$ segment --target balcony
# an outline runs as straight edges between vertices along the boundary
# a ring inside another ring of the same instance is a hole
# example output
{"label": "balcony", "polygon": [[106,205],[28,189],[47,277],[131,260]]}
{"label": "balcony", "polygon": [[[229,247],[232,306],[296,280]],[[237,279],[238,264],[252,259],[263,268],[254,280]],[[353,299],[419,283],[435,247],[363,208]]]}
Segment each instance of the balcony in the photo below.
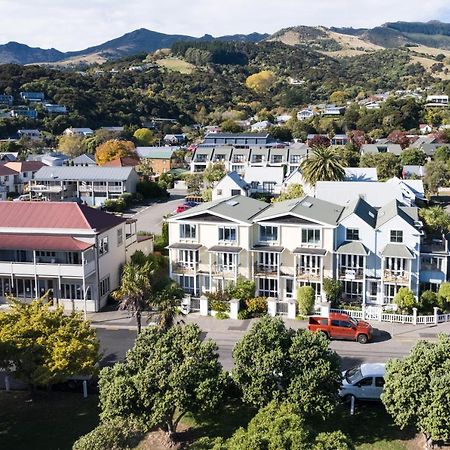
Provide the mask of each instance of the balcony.
{"label": "balcony", "polygon": [[0,264],[0,274],[10,276],[32,276],[36,275],[42,277],[52,277],[85,278],[94,273],[96,269],[95,261],[89,261],[83,265],[51,263],[39,263],[35,264],[28,262],[8,262],[2,261]]}
{"label": "balcony", "polygon": [[401,270],[400,271],[396,270],[384,270],[384,277],[383,275],[384,282],[394,283],[399,284],[408,284],[409,282],[409,272]]}
{"label": "balcony", "polygon": [[347,267],[345,268],[341,267],[339,271],[339,276],[341,279],[348,280],[362,280],[364,276],[364,269],[360,267]]}
{"label": "balcony", "polygon": [[212,274],[216,276],[218,275],[223,276],[234,276],[237,270],[237,266],[230,264],[220,264],[214,263],[212,266]]}
{"label": "balcony", "polygon": [[198,267],[198,263],[194,262],[187,262],[179,261],[175,263],[174,263],[172,271],[177,274],[192,274],[196,271]]}
{"label": "balcony", "polygon": [[114,186],[96,185],[92,186],[91,184],[87,184],[85,185],[80,185],[79,188],[79,192],[103,192],[122,193],[125,189],[121,186]]}
{"label": "balcony", "polygon": [[313,267],[307,268],[299,266],[297,266],[297,278],[303,280],[310,280],[317,281],[321,280],[320,267]]}
{"label": "balcony", "polygon": [[255,275],[277,275],[278,273],[278,266],[276,265],[272,265],[256,263],[254,267],[254,268]]}
{"label": "balcony", "polygon": [[60,193],[64,190],[65,192],[67,188],[60,185],[31,185],[30,189],[35,192],[50,193]]}

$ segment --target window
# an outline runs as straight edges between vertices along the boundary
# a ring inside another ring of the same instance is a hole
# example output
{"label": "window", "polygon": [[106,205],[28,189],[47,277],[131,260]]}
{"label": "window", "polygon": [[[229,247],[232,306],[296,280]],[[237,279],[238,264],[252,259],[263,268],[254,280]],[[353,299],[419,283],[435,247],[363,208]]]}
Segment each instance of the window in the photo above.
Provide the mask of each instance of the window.
{"label": "window", "polygon": [[321,237],[321,230],[319,229],[302,229],[302,236],[301,240],[302,244],[318,245],[320,243]]}
{"label": "window", "polygon": [[199,262],[199,253],[198,251],[188,250],[179,250],[179,263],[180,263],[185,267],[194,267],[195,263]]}
{"label": "window", "polygon": [[270,279],[260,278],[259,281],[259,295],[265,297],[277,297],[278,295],[278,284],[276,279]]}
{"label": "window", "polygon": [[286,279],[286,297],[288,298],[292,298],[293,296],[293,279]]}
{"label": "window", "polygon": [[195,239],[196,237],[196,225],[186,224],[181,224],[180,227],[180,238],[183,239]]}
{"label": "window", "polygon": [[[217,256],[217,265],[219,270],[222,271],[232,271],[236,268],[234,261],[235,261],[234,254],[232,253],[218,253]],[[236,257],[237,259],[237,254]]]}
{"label": "window", "polygon": [[375,380],[375,386],[378,387],[384,387],[384,385],[385,381],[383,377],[376,377]]}
{"label": "window", "polygon": [[276,183],[274,182],[263,182],[263,191],[267,193],[273,193]]}
{"label": "window", "polygon": [[245,162],[245,155],[241,154],[236,154],[238,155],[234,155],[233,160],[234,163],[241,163]]}
{"label": "window", "polygon": [[340,321],[338,320],[332,320],[331,322],[331,326],[338,327],[340,327]]}
{"label": "window", "polygon": [[232,189],[231,192],[231,196],[241,195],[239,194],[241,194],[241,190],[239,189]]}
{"label": "window", "polygon": [[403,231],[399,230],[391,230],[390,233],[390,242],[395,243],[402,243],[403,241]]}
{"label": "window", "polygon": [[260,228],[260,241],[265,242],[274,242],[278,240],[278,228],[274,226],[265,226],[261,225]]}
{"label": "window", "polygon": [[235,227],[219,227],[219,241],[226,242],[236,242],[236,239],[237,231]]}
{"label": "window", "polygon": [[221,196],[222,194],[222,189],[217,189],[217,195]]}
{"label": "window", "polygon": [[290,163],[293,164],[299,164],[301,159],[300,155],[291,155],[290,158]]}
{"label": "window", "polygon": [[349,241],[354,241],[359,240],[359,229],[348,228],[346,231],[346,240]]}
{"label": "window", "polygon": [[117,246],[121,246],[123,243],[123,229],[121,228],[117,230]]}
{"label": "window", "polygon": [[282,155],[273,155],[272,158],[272,163],[277,164],[279,164],[283,162],[283,159]]}
{"label": "window", "polygon": [[108,241],[108,237],[106,236],[102,237],[104,238],[100,238],[99,243],[99,249],[98,247],[99,252],[99,256],[101,256],[107,254],[109,250]]}
{"label": "window", "polygon": [[263,156],[261,155],[253,155],[252,162],[255,163],[262,163],[263,159]]}
{"label": "window", "polygon": [[102,297],[106,295],[110,292],[110,280],[109,275],[102,280],[100,282],[100,296]]}
{"label": "window", "polygon": [[363,386],[372,386],[373,382],[373,378],[371,377],[366,377],[368,378],[364,378],[358,382],[358,385]]}

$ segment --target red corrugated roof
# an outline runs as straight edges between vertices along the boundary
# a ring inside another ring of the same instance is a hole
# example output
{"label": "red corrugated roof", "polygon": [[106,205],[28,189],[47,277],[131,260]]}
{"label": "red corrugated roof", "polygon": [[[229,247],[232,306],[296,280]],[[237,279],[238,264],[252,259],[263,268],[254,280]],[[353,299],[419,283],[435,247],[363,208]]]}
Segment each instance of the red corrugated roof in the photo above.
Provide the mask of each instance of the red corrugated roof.
{"label": "red corrugated roof", "polygon": [[0,249],[7,250],[36,250],[59,251],[82,251],[94,245],[76,239],[69,236],[30,235],[16,234],[0,234]]}
{"label": "red corrugated roof", "polygon": [[8,167],[4,164],[0,164],[0,176],[18,175],[18,172]]}
{"label": "red corrugated roof", "polygon": [[135,167],[135,166],[140,164],[140,160],[136,158],[130,157],[122,157],[108,162],[103,165],[105,167]]}
{"label": "red corrugated roof", "polygon": [[42,167],[46,165],[40,161],[17,161],[13,162],[8,162],[4,165],[18,172],[29,172],[29,171],[33,172],[37,171]]}
{"label": "red corrugated roof", "polygon": [[116,216],[90,207],[70,202],[16,202],[0,201],[0,228],[19,228],[74,229],[94,229],[98,232],[111,228],[125,221],[125,219]]}

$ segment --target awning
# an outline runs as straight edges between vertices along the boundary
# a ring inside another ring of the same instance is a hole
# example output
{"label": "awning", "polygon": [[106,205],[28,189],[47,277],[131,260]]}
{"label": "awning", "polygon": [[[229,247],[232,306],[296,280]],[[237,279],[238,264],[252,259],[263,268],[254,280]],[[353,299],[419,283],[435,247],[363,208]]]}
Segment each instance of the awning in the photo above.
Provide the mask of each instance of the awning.
{"label": "awning", "polygon": [[280,246],[274,246],[260,245],[256,245],[252,247],[253,252],[254,251],[262,252],[266,252],[281,253],[284,249],[284,247]]}
{"label": "awning", "polygon": [[93,246],[93,243],[87,243],[69,236],[61,236],[12,234],[0,234],[0,249],[5,250],[33,250],[56,251],[83,251]]}
{"label": "awning", "polygon": [[166,248],[173,249],[192,250],[197,250],[201,248],[202,246],[201,244],[185,243],[175,243],[170,245]]}
{"label": "awning", "polygon": [[345,254],[362,256],[366,256],[369,254],[369,250],[360,242],[352,241],[354,242],[348,242],[343,244],[338,248],[336,253],[339,254]]}
{"label": "awning", "polygon": [[242,249],[241,247],[227,246],[214,246],[210,248],[209,247],[208,252],[230,253],[239,253],[243,250]]}
{"label": "awning", "polygon": [[410,249],[405,245],[403,244],[387,244],[382,251],[381,254],[384,257],[391,257],[409,259],[414,259],[414,256]]}
{"label": "awning", "polygon": [[324,256],[327,252],[327,250],[318,248],[304,248],[298,247],[293,250],[294,255],[295,254],[315,255]]}

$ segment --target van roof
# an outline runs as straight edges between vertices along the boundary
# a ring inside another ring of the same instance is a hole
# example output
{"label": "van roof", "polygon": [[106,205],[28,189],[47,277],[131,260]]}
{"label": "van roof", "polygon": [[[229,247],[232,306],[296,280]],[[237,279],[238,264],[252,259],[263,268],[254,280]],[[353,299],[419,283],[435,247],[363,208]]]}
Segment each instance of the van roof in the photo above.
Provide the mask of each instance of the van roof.
{"label": "van roof", "polygon": [[360,368],[362,373],[363,377],[370,376],[384,376],[385,372],[385,364],[383,363],[368,363],[364,364],[361,364]]}

